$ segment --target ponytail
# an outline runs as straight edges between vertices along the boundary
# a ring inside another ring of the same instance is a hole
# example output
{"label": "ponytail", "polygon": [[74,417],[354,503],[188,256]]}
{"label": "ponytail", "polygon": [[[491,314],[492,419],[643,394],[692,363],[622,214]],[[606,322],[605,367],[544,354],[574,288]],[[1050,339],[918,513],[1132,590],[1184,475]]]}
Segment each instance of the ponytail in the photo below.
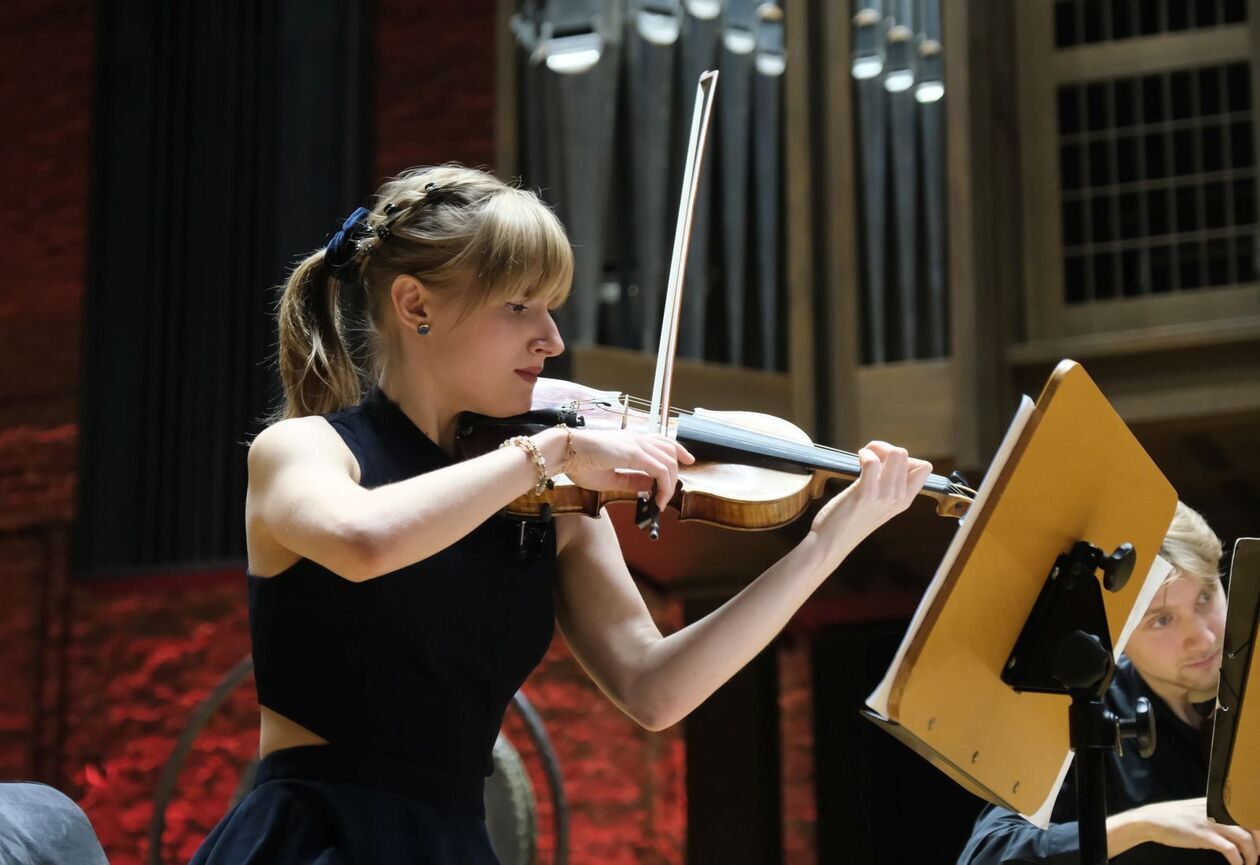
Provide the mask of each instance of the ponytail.
{"label": "ponytail", "polygon": [[278,362],[284,393],[284,403],[280,419],[330,413],[358,403],[362,394],[359,371],[349,350],[343,329],[338,300],[341,281],[333,277],[325,258],[325,250],[321,248],[299,263],[289,275],[279,303],[278,318],[279,343]]}

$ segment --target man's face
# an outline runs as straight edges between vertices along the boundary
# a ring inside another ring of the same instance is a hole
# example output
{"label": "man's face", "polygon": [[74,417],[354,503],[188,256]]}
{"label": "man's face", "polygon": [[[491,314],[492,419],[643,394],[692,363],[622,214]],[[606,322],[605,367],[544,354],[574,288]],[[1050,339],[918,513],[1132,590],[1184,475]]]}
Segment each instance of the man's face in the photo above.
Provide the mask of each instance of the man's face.
{"label": "man's face", "polygon": [[1205,582],[1196,577],[1180,576],[1164,584],[1157,592],[1143,619],[1125,647],[1125,652],[1146,681],[1158,692],[1188,692],[1193,702],[1215,697],[1218,680],[1227,602],[1218,577]]}

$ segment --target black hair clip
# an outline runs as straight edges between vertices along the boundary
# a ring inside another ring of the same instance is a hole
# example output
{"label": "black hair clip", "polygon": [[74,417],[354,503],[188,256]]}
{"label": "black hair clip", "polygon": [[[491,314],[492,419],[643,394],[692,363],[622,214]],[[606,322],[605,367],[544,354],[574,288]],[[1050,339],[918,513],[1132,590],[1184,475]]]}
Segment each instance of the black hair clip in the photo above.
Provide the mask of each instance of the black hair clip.
{"label": "black hair clip", "polygon": [[358,281],[362,268],[360,241],[373,232],[368,223],[370,212],[365,208],[359,207],[343,223],[342,228],[331,237],[325,245],[324,260],[332,275],[343,282],[352,283]]}
{"label": "black hair clip", "polygon": [[426,194],[431,192],[439,188],[435,182],[430,182],[425,185],[424,190]]}
{"label": "black hair clip", "polygon": [[401,213],[406,207],[396,202],[391,202],[384,207],[382,212],[384,219],[375,229],[375,235],[379,240],[384,241],[392,235],[391,225],[399,218]]}

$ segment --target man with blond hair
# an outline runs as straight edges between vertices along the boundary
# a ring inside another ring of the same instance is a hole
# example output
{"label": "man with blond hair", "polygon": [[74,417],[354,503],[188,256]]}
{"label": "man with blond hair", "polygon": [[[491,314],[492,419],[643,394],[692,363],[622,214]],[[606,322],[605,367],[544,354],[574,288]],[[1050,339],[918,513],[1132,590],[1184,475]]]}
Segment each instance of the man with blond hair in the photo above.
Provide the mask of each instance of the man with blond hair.
{"label": "man with blond hair", "polygon": [[[1204,720],[1216,697],[1224,632],[1226,603],[1220,579],[1221,542],[1200,514],[1180,502],[1159,553],[1174,568],[1153,599],[1126,646],[1104,701],[1118,716],[1131,717],[1141,696],[1150,700],[1156,721],[1157,747],[1151,758],[1142,758],[1132,746],[1107,755],[1107,850],[1117,863],[1231,863],[1235,865],[1257,865],[1260,833],[1210,821],[1206,815],[1207,757],[1211,725]],[[996,865],[1008,863],[1064,863],[1080,861],[1074,784],[1069,777],[1056,800],[1049,827],[1043,831],[1012,812],[991,805],[983,809],[957,865]]]}

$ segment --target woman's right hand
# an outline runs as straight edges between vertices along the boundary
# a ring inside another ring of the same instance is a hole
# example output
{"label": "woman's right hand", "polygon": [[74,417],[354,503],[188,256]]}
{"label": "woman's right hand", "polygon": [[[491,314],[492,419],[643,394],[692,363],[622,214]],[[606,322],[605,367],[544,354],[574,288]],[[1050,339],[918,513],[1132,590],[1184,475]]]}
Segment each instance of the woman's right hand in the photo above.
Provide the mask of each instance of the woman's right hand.
{"label": "woman's right hand", "polygon": [[[656,503],[663,509],[671,499],[677,485],[679,464],[690,465],[696,460],[685,448],[674,440],[659,434],[648,434],[627,430],[574,430],[552,429],[539,435],[552,437],[540,445],[547,454],[548,465],[554,465],[580,487],[597,491],[626,490],[651,493],[655,484]],[[569,434],[572,436],[572,456],[566,461],[565,457]]]}

